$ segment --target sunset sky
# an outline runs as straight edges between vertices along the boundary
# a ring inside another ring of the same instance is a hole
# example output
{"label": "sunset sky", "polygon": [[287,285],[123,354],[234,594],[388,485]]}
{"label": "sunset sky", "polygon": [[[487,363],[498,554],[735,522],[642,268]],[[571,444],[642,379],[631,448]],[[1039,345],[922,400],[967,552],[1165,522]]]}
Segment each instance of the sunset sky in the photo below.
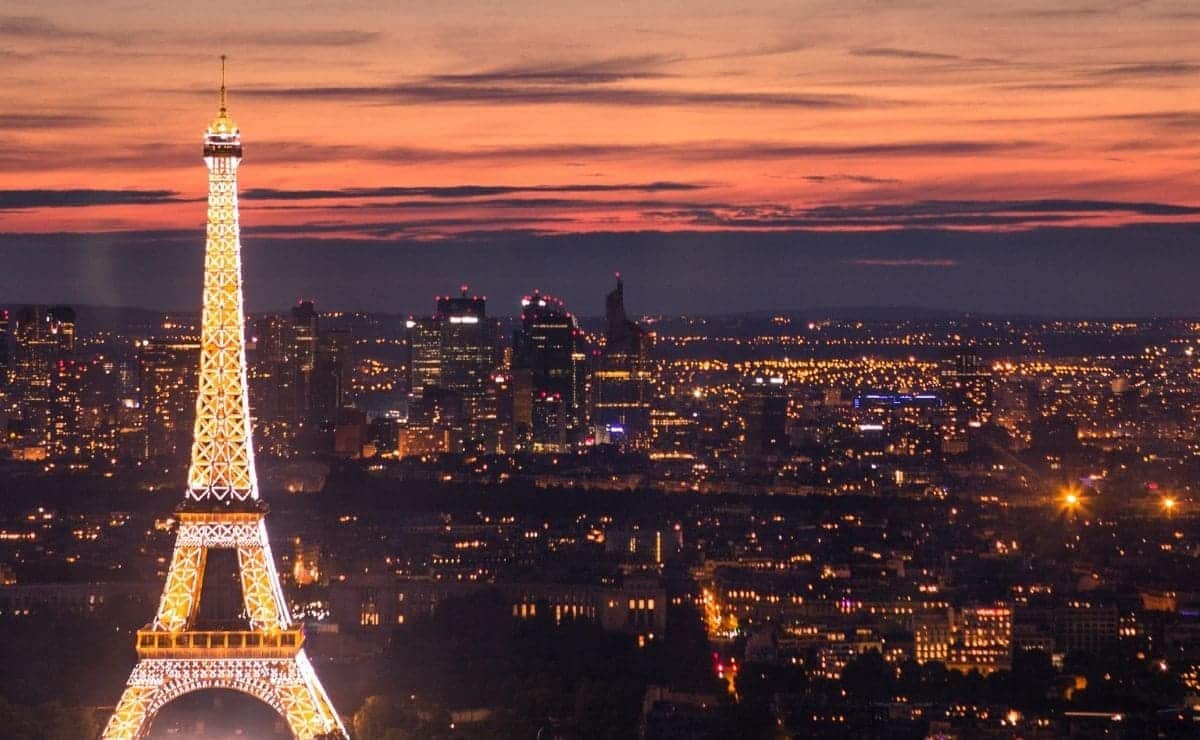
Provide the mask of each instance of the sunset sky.
{"label": "sunset sky", "polygon": [[0,65],[6,145],[0,152],[0,301],[111,303],[182,308],[198,305],[206,178],[199,150],[204,127],[215,113],[220,53],[229,54],[229,110],[241,127],[246,155],[240,177],[250,307],[276,307],[304,294],[328,307],[426,311],[432,295],[466,282],[491,293],[501,314],[532,287],[563,294],[583,313],[596,313],[613,270],[626,272],[632,309],[649,312],[899,305],[979,311],[1114,315],[1200,312],[1200,7],[1194,2],[605,2],[239,3],[9,2],[0,14]]}

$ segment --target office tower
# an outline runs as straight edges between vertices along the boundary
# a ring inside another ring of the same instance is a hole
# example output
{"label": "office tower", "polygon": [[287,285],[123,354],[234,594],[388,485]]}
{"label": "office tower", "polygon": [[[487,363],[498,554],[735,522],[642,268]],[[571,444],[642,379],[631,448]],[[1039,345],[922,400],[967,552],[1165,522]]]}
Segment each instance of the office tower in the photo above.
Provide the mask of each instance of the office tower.
{"label": "office tower", "polygon": [[68,307],[25,306],[16,312],[13,330],[13,380],[15,384],[27,389],[49,387],[53,367],[58,361],[68,359],[74,354],[76,316],[74,310]]}
{"label": "office tower", "polygon": [[50,457],[60,459],[79,456],[81,452],[79,413],[81,395],[87,364],[74,359],[57,360],[50,368],[49,401],[45,408],[43,432],[44,444]]}
{"label": "office tower", "polygon": [[256,424],[264,448],[276,454],[290,455],[299,450],[310,452],[331,452],[339,411],[346,405],[352,366],[352,336],[347,329],[321,329],[319,315],[312,301],[302,300],[284,317],[270,315],[259,318],[255,324],[253,351],[248,370],[251,379],[250,396]]}
{"label": "office tower", "polygon": [[[564,452],[583,426],[586,356],[581,350],[582,342],[577,322],[560,299],[536,292],[522,299],[521,325],[514,333],[513,356],[514,422],[518,439],[528,444],[537,452]],[[518,402],[515,395],[527,393],[529,399],[528,406],[523,398]]]}
{"label": "office tower", "polygon": [[[209,173],[208,215],[198,395],[191,461],[184,501],[175,514],[179,522],[175,545],[157,614],[136,637],[138,660],[102,737],[106,740],[132,740],[145,736],[160,708],[176,697],[200,688],[231,689],[249,693],[277,711],[287,722],[293,736],[304,739],[349,737],[304,651],[305,632],[291,617],[271,553],[255,471],[248,400],[236,176],[242,153],[239,131],[226,112],[222,85],[222,105],[205,138],[204,157]],[[206,622],[201,600],[211,550],[235,551],[242,598],[238,606],[240,629]]]}
{"label": "office tower", "polygon": [[287,332],[283,318],[277,315],[266,315],[257,319],[255,323],[254,342],[255,361],[274,364],[283,362],[286,355]]}
{"label": "office tower", "polygon": [[506,453],[513,451],[515,446],[513,434],[514,403],[512,377],[510,372],[497,372],[489,382],[486,401],[486,412],[489,416],[489,424],[492,434],[486,442],[486,449],[491,452]]}
{"label": "office tower", "polygon": [[66,429],[71,426],[68,416],[73,412],[72,399],[77,390],[72,381],[73,369],[67,366],[73,360],[76,313],[67,307],[24,306],[15,313],[12,330],[11,391],[17,400],[16,409],[19,420],[17,437],[13,440],[28,460],[66,454],[68,445],[65,440]]}
{"label": "office tower", "polygon": [[784,378],[757,376],[744,387],[742,408],[743,428],[743,454],[749,458],[760,458],[777,456],[785,452],[789,445],[787,429],[789,399]]}
{"label": "office tower", "polygon": [[531,440],[533,452],[562,452],[568,450],[567,423],[567,409],[565,401],[560,392],[540,390],[533,393],[531,401]]}
{"label": "office tower", "polygon": [[311,396],[312,376],[315,366],[319,322],[314,303],[306,300],[300,302],[291,309],[286,342],[285,378],[284,383],[292,388],[288,398],[283,399],[283,415],[296,425],[307,421],[311,407]]}
{"label": "office tower", "polygon": [[322,430],[330,430],[336,425],[339,413],[347,403],[351,366],[352,335],[346,329],[323,330],[318,334],[312,374],[310,380],[310,419],[315,428]]}
{"label": "office tower", "polygon": [[627,440],[636,446],[643,446],[648,443],[650,424],[650,366],[648,358],[648,339],[644,330],[628,318],[625,308],[623,282],[618,273],[616,288],[606,295],[605,345],[601,351],[594,375],[594,398],[592,418],[598,437]]}
{"label": "office tower", "polygon": [[10,328],[10,314],[8,309],[0,308],[0,388],[5,386],[9,383],[10,367],[10,348],[9,344]]}
{"label": "office tower", "polygon": [[144,452],[145,430],[140,405],[137,401],[139,396],[137,364],[135,360],[122,360],[105,355],[75,362],[75,377],[72,381],[75,387],[74,428],[68,440],[76,464],[93,468],[114,465],[117,460],[128,461],[141,458]]}
{"label": "office tower", "polygon": [[267,315],[256,319],[253,336],[252,353],[248,353],[249,392],[252,411],[258,426],[269,426],[283,418],[283,398],[293,393],[285,371],[287,327],[283,318],[277,315]]}
{"label": "office tower", "polygon": [[434,316],[410,319],[407,323],[409,355],[409,423],[412,433],[405,436],[407,451],[442,446],[441,451],[474,451],[495,450],[497,416],[492,385],[500,360],[498,344],[499,322],[487,316],[486,297],[470,295],[468,286],[462,286],[461,295],[437,297]]}
{"label": "office tower", "polygon": [[410,403],[420,400],[426,387],[436,387],[440,385],[441,365],[441,337],[440,324],[435,317],[409,318],[406,324],[407,329],[408,367],[408,387]]}
{"label": "office tower", "polygon": [[138,358],[140,401],[143,417],[144,439],[143,453],[145,457],[180,456],[188,452],[194,420],[200,346],[198,341],[178,341],[152,339],[141,341],[138,346]]}
{"label": "office tower", "polygon": [[439,322],[441,338],[440,348],[441,352],[439,386],[463,397],[467,412],[473,414],[486,393],[487,383],[499,361],[497,345],[498,323],[488,319],[486,312],[486,298],[477,296],[468,297],[468,287],[463,285],[460,297],[445,297],[438,299],[435,318]]}
{"label": "office tower", "polygon": [[942,432],[942,451],[948,454],[958,454],[969,450],[971,431],[980,428],[990,420],[993,408],[993,383],[991,367],[975,351],[963,350],[951,359],[941,371],[941,381],[945,403],[945,410]]}

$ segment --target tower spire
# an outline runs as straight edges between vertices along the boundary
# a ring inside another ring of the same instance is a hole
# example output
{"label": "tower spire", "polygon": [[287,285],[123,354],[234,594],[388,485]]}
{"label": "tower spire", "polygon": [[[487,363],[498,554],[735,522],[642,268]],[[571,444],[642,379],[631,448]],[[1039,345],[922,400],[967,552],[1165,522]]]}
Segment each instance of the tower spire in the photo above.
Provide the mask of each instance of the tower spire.
{"label": "tower spire", "polygon": [[219,94],[219,110],[223,115],[226,111],[226,84],[225,80],[226,66],[226,55],[222,54],[220,57],[221,61],[221,82]]}
{"label": "tower spire", "polygon": [[209,136],[210,143],[214,142],[226,145],[236,144],[238,151],[236,156],[240,156],[240,143],[235,141],[238,136],[238,129],[236,124],[229,115],[227,111],[226,55],[222,54],[220,58],[221,62],[221,82],[219,90],[219,109],[218,114],[208,128],[207,132]]}

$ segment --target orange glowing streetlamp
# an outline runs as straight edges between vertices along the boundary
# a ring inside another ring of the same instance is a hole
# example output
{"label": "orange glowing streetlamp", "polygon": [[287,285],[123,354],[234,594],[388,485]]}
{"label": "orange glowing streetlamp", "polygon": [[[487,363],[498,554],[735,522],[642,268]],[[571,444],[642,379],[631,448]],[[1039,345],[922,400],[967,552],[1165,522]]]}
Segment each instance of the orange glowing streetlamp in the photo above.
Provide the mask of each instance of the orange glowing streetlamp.
{"label": "orange glowing streetlamp", "polygon": [[1061,497],[1061,502],[1064,508],[1070,511],[1078,508],[1081,504],[1082,498],[1078,490],[1072,486],[1063,490]]}

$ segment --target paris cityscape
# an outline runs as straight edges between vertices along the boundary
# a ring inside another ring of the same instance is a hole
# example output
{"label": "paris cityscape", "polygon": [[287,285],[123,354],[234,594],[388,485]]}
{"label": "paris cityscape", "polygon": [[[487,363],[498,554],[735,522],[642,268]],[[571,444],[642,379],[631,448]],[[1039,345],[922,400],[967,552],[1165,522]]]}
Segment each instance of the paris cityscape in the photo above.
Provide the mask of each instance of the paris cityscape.
{"label": "paris cityscape", "polygon": [[[1197,112],[1178,101],[1200,66],[1167,55],[1200,21],[1186,3],[1092,4],[999,12],[900,3],[889,9],[809,3],[805,36],[771,30],[802,19],[753,2],[735,33],[732,8],[615,10],[512,7],[413,11],[410,19],[349,4],[339,12],[282,4],[189,36],[189,12],[124,8],[0,16],[0,51],[21,103],[0,118],[17,140],[0,167],[0,689],[1,734],[21,740],[200,738],[1086,738],[1197,737],[1200,719],[1200,339]],[[766,68],[808,60],[812,71],[786,84]],[[301,58],[346,52],[348,73]],[[373,83],[400,62],[415,64],[403,83]],[[54,87],[55,64],[78,76],[80,89]],[[843,27],[877,15],[885,32]],[[930,23],[961,31],[960,39],[925,34]],[[114,97],[92,108],[88,81]],[[82,68],[92,53],[113,65]]]}

